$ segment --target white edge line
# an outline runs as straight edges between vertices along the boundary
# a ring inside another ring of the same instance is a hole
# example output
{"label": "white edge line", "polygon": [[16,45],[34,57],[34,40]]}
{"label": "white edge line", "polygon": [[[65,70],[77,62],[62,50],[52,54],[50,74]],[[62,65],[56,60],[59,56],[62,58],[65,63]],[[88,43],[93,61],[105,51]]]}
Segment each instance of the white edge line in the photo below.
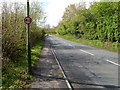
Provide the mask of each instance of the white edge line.
{"label": "white edge line", "polygon": [[106,61],[118,66],[120,66],[119,64],[114,62],[107,59],[106,60]]}
{"label": "white edge line", "polygon": [[84,50],[80,49],[81,51],[89,54],[94,56],[95,55],[91,53]]}
{"label": "white edge line", "polygon": [[72,90],[72,88],[68,80],[67,79],[67,78],[64,73],[62,69],[58,60],[54,52],[55,52],[51,47],[51,50],[55,58],[55,59],[57,62],[60,69],[61,70],[64,77],[69,89]]}

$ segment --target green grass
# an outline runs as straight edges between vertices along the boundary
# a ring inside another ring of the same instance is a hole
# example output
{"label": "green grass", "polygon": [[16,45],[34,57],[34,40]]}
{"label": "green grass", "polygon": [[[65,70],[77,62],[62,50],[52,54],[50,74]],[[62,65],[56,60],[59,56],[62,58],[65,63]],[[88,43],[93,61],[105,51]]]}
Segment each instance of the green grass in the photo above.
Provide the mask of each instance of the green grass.
{"label": "green grass", "polygon": [[99,40],[88,40],[81,38],[78,39],[74,37],[69,35],[70,36],[66,35],[63,36],[59,35],[54,35],[68,40],[69,40],[80,43],[92,46],[99,48],[105,49],[110,51],[117,52],[118,52],[118,43],[114,42],[116,43],[108,42],[104,42],[104,43]]}
{"label": "green grass", "polygon": [[10,67],[6,69],[8,70],[5,70],[2,74],[2,88],[26,88],[26,84],[30,81],[33,80],[32,76],[30,76],[27,72],[27,58],[25,58],[19,62],[13,63],[14,62],[9,62],[9,66],[7,67]]}
{"label": "green grass", "polygon": [[44,43],[44,41],[39,41],[41,42],[37,42],[37,43],[31,50],[31,56],[32,62],[32,66],[35,66],[40,58],[41,51],[43,47]]}
{"label": "green grass", "polygon": [[[29,87],[29,83],[33,80],[34,80],[34,77],[28,74],[28,65],[27,56],[25,57],[21,60],[18,62],[9,62],[7,66],[8,67],[6,71],[5,69],[2,74],[2,88],[27,88]],[[36,65],[38,60],[40,59],[41,50],[42,50],[44,44],[44,40],[40,40],[42,41],[39,41],[33,46],[31,50],[32,66]],[[8,61],[9,61],[9,59],[5,60]]]}

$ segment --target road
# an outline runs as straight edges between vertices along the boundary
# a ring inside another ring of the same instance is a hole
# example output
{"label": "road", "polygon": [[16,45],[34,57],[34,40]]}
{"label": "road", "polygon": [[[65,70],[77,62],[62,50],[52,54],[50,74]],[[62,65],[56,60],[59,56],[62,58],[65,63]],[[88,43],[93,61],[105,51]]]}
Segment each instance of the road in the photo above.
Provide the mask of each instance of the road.
{"label": "road", "polygon": [[97,48],[82,44],[74,42],[58,37],[51,35],[50,34],[47,38],[51,43],[52,48],[55,52],[58,59],[62,66],[67,77],[71,83],[74,88],[117,88],[119,87],[118,82],[118,69],[120,65],[119,63],[118,65],[118,53],[116,53],[101,49]]}

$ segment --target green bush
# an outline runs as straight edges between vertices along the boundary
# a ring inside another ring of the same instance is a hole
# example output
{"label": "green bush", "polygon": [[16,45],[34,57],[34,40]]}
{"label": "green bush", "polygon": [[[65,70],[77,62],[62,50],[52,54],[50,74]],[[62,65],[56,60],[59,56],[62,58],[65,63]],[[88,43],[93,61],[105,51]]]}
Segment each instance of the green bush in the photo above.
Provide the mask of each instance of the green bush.
{"label": "green bush", "polygon": [[[118,24],[119,19],[118,21],[119,10],[118,7],[119,2],[95,2],[91,4],[91,6],[87,9],[85,8],[85,4],[80,4],[76,6],[77,5],[73,4],[67,7],[65,12],[62,18],[62,20],[56,28],[56,30],[57,34],[62,35],[70,35],[74,36],[78,38],[83,38],[87,40],[99,40],[101,43],[95,42],[97,44],[95,45],[100,44],[102,48],[104,46],[101,44],[106,42],[117,43],[120,41],[120,33],[118,28],[119,22]],[[113,44],[111,47],[119,47],[117,46]]]}
{"label": "green bush", "polygon": [[[28,74],[28,69],[27,52],[27,35],[28,31],[27,30],[27,25],[23,22],[25,16],[26,18],[26,8],[24,4],[16,2],[15,3],[11,3],[3,2],[2,5],[2,52],[3,50],[2,63],[3,63],[2,66],[2,87],[5,88],[25,88],[29,81],[33,80],[33,77]],[[31,17],[33,18],[33,22],[30,25],[30,33],[31,31],[30,38],[31,48],[34,47],[37,42],[41,40],[43,41],[44,35],[44,29],[41,28],[37,26],[37,21],[35,20],[39,20],[42,19],[43,11],[42,13],[41,7],[38,2],[33,2],[31,5],[30,13],[31,12],[32,12]],[[40,49],[42,48],[37,48]],[[33,8],[34,7],[36,8]]]}

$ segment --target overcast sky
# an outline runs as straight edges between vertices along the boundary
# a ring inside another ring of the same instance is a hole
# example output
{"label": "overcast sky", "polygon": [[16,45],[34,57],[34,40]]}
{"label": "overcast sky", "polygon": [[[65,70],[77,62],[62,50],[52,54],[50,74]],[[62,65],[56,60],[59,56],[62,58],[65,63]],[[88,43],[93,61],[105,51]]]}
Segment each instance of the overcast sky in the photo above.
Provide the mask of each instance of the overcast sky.
{"label": "overcast sky", "polygon": [[[44,12],[46,12],[47,20],[46,19],[46,24],[49,24],[52,28],[52,26],[56,26],[61,19],[65,10],[66,7],[71,4],[83,2],[83,1],[86,2],[86,6],[89,7],[89,2],[95,1],[99,1],[97,0],[29,0],[30,2],[34,1],[38,1],[43,3]],[[14,1],[26,3],[27,0],[4,0],[8,2],[11,1],[13,2]]]}
{"label": "overcast sky", "polygon": [[62,17],[66,7],[71,4],[75,3],[79,3],[81,1],[79,0],[45,0],[47,4],[45,8],[45,9],[47,16],[47,20],[46,24],[50,24],[50,26],[56,26],[61,19],[61,17]]}
{"label": "overcast sky", "polygon": [[89,7],[89,2],[92,2],[94,0],[39,0],[43,2],[44,2],[44,8],[46,9],[44,9],[46,13],[47,17],[47,19],[46,24],[50,24],[51,28],[53,26],[57,26],[60,20],[61,20],[64,13],[66,7],[68,7],[68,5],[78,3],[85,1],[86,1],[86,3],[87,5],[85,6]]}
{"label": "overcast sky", "polygon": [[[47,19],[46,24],[50,24],[51,28],[53,26],[57,26],[57,25],[62,18],[63,15],[66,7],[68,7],[68,5],[82,2],[84,0],[43,0],[41,1],[45,3],[45,5],[44,6],[47,17]],[[93,0],[86,0],[87,4],[86,2],[88,8],[88,5],[89,7],[88,3]]]}

